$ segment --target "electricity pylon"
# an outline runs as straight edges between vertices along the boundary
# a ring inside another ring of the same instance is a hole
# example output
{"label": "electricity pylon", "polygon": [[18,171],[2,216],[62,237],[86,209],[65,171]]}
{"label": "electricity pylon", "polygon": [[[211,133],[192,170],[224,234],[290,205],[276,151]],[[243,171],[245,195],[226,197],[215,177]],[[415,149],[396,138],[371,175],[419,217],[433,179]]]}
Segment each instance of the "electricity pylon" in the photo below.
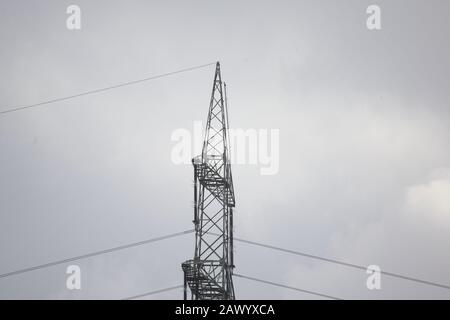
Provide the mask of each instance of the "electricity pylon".
{"label": "electricity pylon", "polygon": [[235,201],[230,161],[226,84],[222,82],[219,63],[217,61],[202,151],[201,155],[194,157],[192,161],[194,168],[194,203],[195,247],[194,258],[183,263],[182,268],[184,272],[184,299],[188,299],[187,286],[191,293],[191,299],[198,300],[231,300],[235,299],[232,275],[234,266],[233,261],[233,209],[235,205]]}

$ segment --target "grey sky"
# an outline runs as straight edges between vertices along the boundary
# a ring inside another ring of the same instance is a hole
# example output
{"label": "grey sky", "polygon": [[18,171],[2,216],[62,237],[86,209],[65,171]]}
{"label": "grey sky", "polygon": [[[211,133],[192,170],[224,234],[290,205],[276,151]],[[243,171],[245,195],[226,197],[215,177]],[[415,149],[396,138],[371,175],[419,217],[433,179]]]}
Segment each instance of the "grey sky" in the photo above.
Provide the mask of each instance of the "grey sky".
{"label": "grey sky", "polygon": [[[385,270],[450,285],[450,165],[449,56],[450,5],[449,1],[129,1],[0,1],[0,109],[29,104],[220,60],[230,99],[230,125],[235,128],[280,129],[280,172],[275,176],[260,176],[259,166],[237,165],[233,167],[237,206],[235,217],[236,236],[365,265],[376,264]],[[171,163],[171,133],[178,128],[192,129],[193,121],[205,120],[214,69],[210,67],[124,88],[0,116],[0,273],[114,246],[192,228],[192,167]],[[81,261],[83,290],[76,292],[65,289],[65,265],[0,280],[0,298],[121,298],[182,283],[181,262],[193,255],[193,235]],[[368,291],[365,286],[366,273],[236,243],[236,272],[344,298],[450,298],[450,291],[383,277],[381,291]],[[311,296],[235,278],[236,298],[307,299]],[[375,2],[382,8],[382,31],[368,31],[366,27],[366,7]],[[66,7],[72,3],[82,7],[82,30],[66,30]],[[150,298],[181,298],[181,292],[173,291]]]}

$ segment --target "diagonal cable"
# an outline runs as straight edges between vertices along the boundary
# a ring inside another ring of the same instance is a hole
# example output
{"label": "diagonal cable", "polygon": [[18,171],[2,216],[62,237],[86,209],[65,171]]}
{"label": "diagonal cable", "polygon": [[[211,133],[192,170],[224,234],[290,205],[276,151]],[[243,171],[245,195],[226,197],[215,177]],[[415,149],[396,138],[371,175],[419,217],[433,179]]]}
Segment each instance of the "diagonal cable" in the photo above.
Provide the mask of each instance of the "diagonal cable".
{"label": "diagonal cable", "polygon": [[152,291],[129,297],[121,299],[124,300],[131,300],[148,296],[156,294],[173,290],[181,288],[183,288],[183,285],[177,285],[179,286],[174,286],[162,289]]}
{"label": "diagonal cable", "polygon": [[166,235],[137,242],[119,246],[86,254],[47,263],[26,268],[6,273],[0,274],[0,279],[29,272],[61,264],[92,257],[101,255],[121,250],[139,246],[171,238],[191,233],[195,231],[194,229],[184,231]]}
{"label": "diagonal cable", "polygon": [[[295,255],[301,256],[326,262],[331,263],[362,270],[366,271],[368,267],[360,265],[328,258],[315,255],[298,251],[296,251],[262,243],[243,239],[241,238],[234,238],[235,241],[237,241],[253,245],[270,249]],[[380,273],[389,276],[401,279],[415,282],[428,285],[450,290],[450,286],[443,284],[417,278],[403,275],[396,273],[389,272],[385,271],[380,271]]]}
{"label": "diagonal cable", "polygon": [[325,294],[320,293],[295,287],[289,286],[287,285],[274,282],[256,278],[244,275],[238,274],[236,274],[236,273],[232,275],[238,277],[253,281],[271,285],[301,292],[326,298],[334,300],[343,300],[343,299],[332,296]]}
{"label": "diagonal cable", "polygon": [[185,72],[191,71],[209,66],[215,64],[216,62],[195,66],[174,71],[137,80],[127,82],[110,86],[92,90],[83,92],[68,96],[44,101],[29,105],[20,106],[5,108],[0,109],[0,115],[19,111],[53,103],[67,100],[79,97],[98,93],[122,87],[136,84],[169,76]]}

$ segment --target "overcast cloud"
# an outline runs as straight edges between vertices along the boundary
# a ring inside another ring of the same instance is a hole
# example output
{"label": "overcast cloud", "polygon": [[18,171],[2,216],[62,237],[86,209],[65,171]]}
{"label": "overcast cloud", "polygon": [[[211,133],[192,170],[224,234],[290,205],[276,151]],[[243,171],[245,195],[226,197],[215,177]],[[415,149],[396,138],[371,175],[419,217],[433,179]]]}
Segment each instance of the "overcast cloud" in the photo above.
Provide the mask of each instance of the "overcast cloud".
{"label": "overcast cloud", "polygon": [[[220,60],[228,87],[231,128],[280,129],[279,173],[275,175],[261,175],[259,165],[236,165],[232,168],[236,194],[235,236],[363,265],[377,264],[384,270],[450,285],[450,110],[450,37],[450,1],[375,1],[382,9],[382,30],[370,32],[366,27],[366,9],[373,1],[85,1],[0,1],[0,110],[56,98]],[[194,121],[205,121],[214,71],[213,66],[160,79],[0,116],[0,273],[192,228],[192,167],[171,162],[172,132],[180,127],[192,130]],[[66,290],[66,264],[0,280],[0,298],[20,298],[117,299],[182,283],[181,262],[193,256],[193,234],[81,261],[82,291]],[[367,290],[365,272],[237,243],[235,253],[236,272],[347,299],[356,298],[450,298],[450,291],[383,276],[381,290]],[[309,299],[313,296],[234,278],[237,299]],[[70,31],[66,29],[66,7],[77,3],[82,11],[82,30]],[[181,290],[148,297],[153,298],[182,298]]]}

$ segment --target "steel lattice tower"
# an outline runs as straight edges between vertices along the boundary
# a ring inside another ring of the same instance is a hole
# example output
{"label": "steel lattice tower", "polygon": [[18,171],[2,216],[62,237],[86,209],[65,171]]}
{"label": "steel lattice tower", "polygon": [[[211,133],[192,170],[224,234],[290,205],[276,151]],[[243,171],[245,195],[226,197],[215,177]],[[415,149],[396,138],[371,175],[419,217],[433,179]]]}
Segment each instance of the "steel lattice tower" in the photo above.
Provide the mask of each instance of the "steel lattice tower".
{"label": "steel lattice tower", "polygon": [[184,272],[184,299],[187,300],[187,287],[189,286],[192,300],[231,300],[235,299],[232,277],[233,267],[233,210],[235,203],[230,161],[226,84],[222,82],[219,62],[217,61],[203,145],[202,154],[193,158],[192,162],[194,167],[194,203],[195,249],[194,258],[183,263],[182,268]]}

